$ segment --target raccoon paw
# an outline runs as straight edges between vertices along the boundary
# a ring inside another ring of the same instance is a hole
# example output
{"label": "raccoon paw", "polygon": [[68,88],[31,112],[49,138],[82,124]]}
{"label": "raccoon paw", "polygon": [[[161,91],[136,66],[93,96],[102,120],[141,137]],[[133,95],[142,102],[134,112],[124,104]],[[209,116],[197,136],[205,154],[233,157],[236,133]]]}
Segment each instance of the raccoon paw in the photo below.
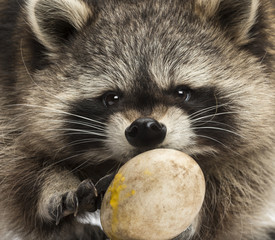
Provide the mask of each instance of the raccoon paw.
{"label": "raccoon paw", "polygon": [[75,216],[80,212],[88,211],[93,212],[97,210],[97,200],[98,194],[94,184],[90,179],[88,179],[81,182],[78,187],[76,191],[70,191],[60,195],[55,196],[51,199],[50,204],[49,213],[55,220],[57,226],[62,218],[72,214]]}
{"label": "raccoon paw", "polygon": [[80,183],[76,191],[69,191],[65,193],[52,197],[50,203],[49,212],[52,217],[55,221],[57,226],[62,218],[72,214],[75,216],[80,212],[93,212],[100,208],[103,197],[115,174],[113,173],[102,178],[94,185],[90,179],[85,180]]}

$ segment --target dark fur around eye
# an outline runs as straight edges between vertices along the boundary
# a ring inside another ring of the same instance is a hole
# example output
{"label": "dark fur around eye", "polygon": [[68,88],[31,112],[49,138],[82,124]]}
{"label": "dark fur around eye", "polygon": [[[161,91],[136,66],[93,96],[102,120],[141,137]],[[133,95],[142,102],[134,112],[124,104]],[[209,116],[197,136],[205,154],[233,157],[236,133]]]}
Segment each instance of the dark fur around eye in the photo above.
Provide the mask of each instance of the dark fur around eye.
{"label": "dark fur around eye", "polygon": [[201,144],[216,146],[220,148],[230,145],[230,146],[234,145],[236,139],[241,140],[238,134],[238,130],[237,125],[235,122],[236,117],[230,107],[226,98],[219,96],[218,91],[214,88],[199,88],[201,89],[192,90],[192,96],[188,101],[177,105],[188,113],[192,126],[193,131],[194,131],[200,140]]}
{"label": "dark fur around eye", "polygon": [[75,102],[73,105],[70,112],[71,114],[67,116],[67,119],[65,128],[68,129],[66,133],[68,144],[73,143],[74,151],[81,151],[88,148],[97,148],[102,146],[104,138],[106,140],[105,125],[110,113],[111,115],[110,111],[106,111],[106,106],[98,99],[85,99]]}

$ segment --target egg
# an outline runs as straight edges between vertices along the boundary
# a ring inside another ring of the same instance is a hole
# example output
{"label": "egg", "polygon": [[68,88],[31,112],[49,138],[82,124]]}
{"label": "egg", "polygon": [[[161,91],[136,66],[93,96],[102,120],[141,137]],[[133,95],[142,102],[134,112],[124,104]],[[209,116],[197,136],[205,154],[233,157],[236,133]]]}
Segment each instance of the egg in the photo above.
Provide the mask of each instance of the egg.
{"label": "egg", "polygon": [[101,207],[101,223],[104,231],[111,240],[167,240],[177,236],[184,231],[191,225],[201,208],[204,199],[205,191],[205,181],[202,171],[196,161],[186,154],[177,150],[167,149],[155,149],[140,154],[130,160],[120,168],[105,194]]}

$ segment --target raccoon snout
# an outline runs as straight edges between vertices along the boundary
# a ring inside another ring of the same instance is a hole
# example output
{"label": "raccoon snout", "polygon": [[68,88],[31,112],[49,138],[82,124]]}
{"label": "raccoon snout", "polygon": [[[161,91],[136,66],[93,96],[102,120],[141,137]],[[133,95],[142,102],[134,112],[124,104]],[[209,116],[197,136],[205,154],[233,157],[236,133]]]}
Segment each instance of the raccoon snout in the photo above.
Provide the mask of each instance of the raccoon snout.
{"label": "raccoon snout", "polygon": [[151,147],[155,146],[159,144],[164,140],[166,135],[167,129],[165,125],[160,123],[154,119],[152,118],[140,118],[136,120],[127,128],[126,127],[125,134],[126,138],[131,145],[135,147]]}

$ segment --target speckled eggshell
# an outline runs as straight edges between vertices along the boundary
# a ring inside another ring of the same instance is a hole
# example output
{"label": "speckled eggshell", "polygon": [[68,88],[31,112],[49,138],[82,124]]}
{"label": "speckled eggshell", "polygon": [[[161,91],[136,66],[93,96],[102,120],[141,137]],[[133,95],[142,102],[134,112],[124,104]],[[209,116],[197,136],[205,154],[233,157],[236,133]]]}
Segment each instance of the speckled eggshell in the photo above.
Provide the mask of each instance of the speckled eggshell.
{"label": "speckled eggshell", "polygon": [[205,182],[203,174],[197,163],[189,156],[182,152],[170,149],[155,149],[141,154],[128,161],[119,171],[110,185],[104,197],[101,208],[101,222],[105,233],[113,240],[162,240],[170,239],[177,236],[189,226],[197,215],[202,205],[205,192]]}

